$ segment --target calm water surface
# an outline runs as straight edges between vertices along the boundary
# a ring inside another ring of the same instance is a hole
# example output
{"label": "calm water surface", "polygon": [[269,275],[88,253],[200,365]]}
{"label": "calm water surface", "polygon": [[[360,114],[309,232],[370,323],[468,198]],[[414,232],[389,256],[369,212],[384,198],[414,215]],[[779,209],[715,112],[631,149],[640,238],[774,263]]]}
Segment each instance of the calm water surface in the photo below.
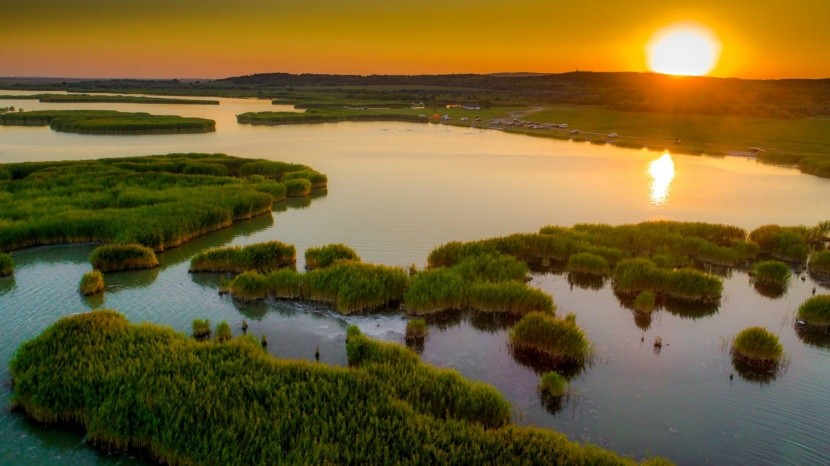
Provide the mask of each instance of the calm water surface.
{"label": "calm water surface", "polygon": [[[97,104],[43,104],[27,100],[3,102],[26,109],[59,108],[100,108],[213,118],[218,132],[198,135],[102,136],[57,133],[46,128],[0,127],[0,162],[91,158],[205,151],[305,163],[329,175],[329,192],[278,206],[274,215],[246,221],[160,255],[160,269],[107,275],[108,290],[102,299],[84,299],[75,291],[81,275],[92,268],[86,259],[94,246],[80,245],[36,248],[13,253],[18,266],[14,277],[0,279],[0,360],[7,362],[21,342],[34,336],[59,317],[97,307],[116,308],[132,320],[163,323],[185,332],[195,317],[229,321],[235,328],[246,318],[253,334],[267,334],[271,353],[289,358],[311,358],[319,345],[322,362],[345,365],[344,328],[353,323],[377,338],[402,342],[405,320],[396,314],[342,317],[323,307],[281,302],[242,304],[217,294],[218,275],[188,275],[188,259],[203,248],[276,239],[297,245],[300,265],[305,248],[335,242],[351,244],[365,260],[396,265],[423,264],[430,249],[444,242],[539,230],[545,224],[571,225],[581,222],[624,223],[655,219],[671,219],[729,223],[752,229],[764,224],[812,224],[829,218],[830,181],[740,158],[695,157],[518,136],[498,132],[428,124],[360,123],[267,127],[236,125],[235,113],[287,108],[249,99],[220,99],[220,106]],[[538,368],[507,351],[507,327],[496,319],[467,315],[433,323],[422,354],[423,359],[493,384],[512,401],[516,422],[556,428],[576,440],[596,443],[637,458],[661,454],[681,464],[830,464],[827,434],[830,423],[830,341],[804,341],[792,328],[792,313],[820,284],[793,278],[786,294],[773,300],[754,291],[745,273],[736,271],[724,278],[725,292],[720,309],[664,309],[645,320],[620,305],[607,282],[588,289],[570,285],[565,274],[535,274],[532,284],[552,293],[561,311],[574,313],[598,351],[595,362],[571,379],[572,394],[560,406],[543,405],[536,390]],[[144,464],[140,459],[100,452],[87,446],[82,433],[33,425],[19,415],[3,412],[0,422],[0,464]],[[786,369],[772,380],[748,380],[733,367],[724,345],[739,329],[762,324],[779,336],[790,361]],[[9,402],[8,370],[1,371],[0,405]],[[655,354],[651,343],[657,335],[664,340],[663,350]]]}

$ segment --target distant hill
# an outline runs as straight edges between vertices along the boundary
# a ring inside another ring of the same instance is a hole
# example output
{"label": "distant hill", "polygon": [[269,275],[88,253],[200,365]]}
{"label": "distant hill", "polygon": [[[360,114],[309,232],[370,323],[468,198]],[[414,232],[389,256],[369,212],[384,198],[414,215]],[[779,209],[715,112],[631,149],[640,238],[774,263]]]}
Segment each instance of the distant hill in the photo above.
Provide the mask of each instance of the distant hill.
{"label": "distant hill", "polygon": [[[63,80],[43,78],[27,81],[20,78],[0,78],[0,89],[65,90],[83,92],[143,92],[167,94],[249,96],[286,99],[290,101],[307,101],[311,92],[325,93],[328,100],[441,103],[455,101],[491,102],[495,105],[578,104],[602,105],[612,109],[636,111],[705,114],[745,115],[786,118],[830,115],[830,79],[749,80],[732,78],[680,77],[649,73],[619,72],[588,72],[581,71],[557,74],[517,73],[424,75],[352,75],[265,73],[211,80]],[[332,88],[340,88],[339,95]]]}

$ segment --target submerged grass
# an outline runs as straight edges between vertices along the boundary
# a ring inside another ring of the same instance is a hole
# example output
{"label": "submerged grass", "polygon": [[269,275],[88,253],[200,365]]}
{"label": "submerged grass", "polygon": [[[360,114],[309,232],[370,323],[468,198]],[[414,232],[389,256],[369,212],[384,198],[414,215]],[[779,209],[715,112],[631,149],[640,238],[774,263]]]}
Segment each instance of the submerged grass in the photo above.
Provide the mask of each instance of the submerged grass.
{"label": "submerged grass", "polygon": [[97,294],[104,291],[105,285],[103,274],[98,270],[94,270],[86,273],[82,276],[79,286],[79,291],[85,296],[89,296]]}
{"label": "submerged grass", "polygon": [[160,264],[153,250],[144,246],[137,244],[108,244],[97,247],[90,256],[90,260],[94,268],[103,272],[112,272],[133,269],[144,269],[156,267]]}
{"label": "submerged grass", "polygon": [[306,268],[312,269],[328,267],[337,261],[342,260],[361,261],[355,250],[345,244],[337,243],[317,247],[312,247],[307,249],[304,256],[305,258]]}
{"label": "submerged grass", "polygon": [[207,250],[196,255],[191,259],[190,272],[220,272],[241,273],[247,271],[256,271],[266,273],[284,267],[293,266],[296,261],[296,252],[294,246],[285,244],[278,241],[252,244],[242,247],[237,246],[233,247],[217,248]]}
{"label": "submerged grass", "polygon": [[171,133],[199,133],[215,131],[215,121],[201,118],[184,117],[172,115],[153,115],[146,113],[137,113],[97,110],[39,110],[4,114],[0,115],[0,125],[47,126],[56,131],[90,134],[148,134]]}
{"label": "submerged grass", "polygon": [[224,341],[197,342],[168,328],[150,324],[131,324],[115,311],[95,311],[61,319],[37,337],[21,345],[10,364],[14,390],[12,403],[36,421],[70,423],[83,427],[92,443],[115,449],[138,448],[162,462],[177,464],[460,464],[635,464],[605,450],[568,441],[563,435],[547,429],[514,426],[509,423],[510,405],[498,391],[484,383],[467,381],[455,371],[430,367],[401,345],[373,341],[351,326],[346,340],[350,368],[272,358],[253,337],[243,336]]}
{"label": "submerged grass", "polygon": [[0,252],[0,277],[11,275],[13,273],[15,265],[12,255]]}
{"label": "submerged grass", "polygon": [[275,202],[286,198],[286,186],[273,179],[240,177],[249,165],[265,164],[274,178],[296,171],[311,170],[301,165],[232,157],[221,154],[169,154],[169,155],[81,161],[16,163],[0,165],[0,185],[0,252],[38,245],[85,242],[122,243],[138,243],[159,251],[178,246],[200,235],[229,226],[235,221],[270,213]]}

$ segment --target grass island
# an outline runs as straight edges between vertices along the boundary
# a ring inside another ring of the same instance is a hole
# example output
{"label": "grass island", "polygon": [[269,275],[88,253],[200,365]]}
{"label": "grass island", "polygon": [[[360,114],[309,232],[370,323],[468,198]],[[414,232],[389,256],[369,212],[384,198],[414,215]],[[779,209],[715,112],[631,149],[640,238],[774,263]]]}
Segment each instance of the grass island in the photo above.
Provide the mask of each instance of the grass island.
{"label": "grass island", "polygon": [[215,121],[202,118],[184,117],[173,115],[154,115],[147,113],[137,113],[102,110],[39,110],[13,113],[0,114],[0,125],[15,126],[47,126],[56,131],[87,134],[155,134],[202,133],[215,131]]}

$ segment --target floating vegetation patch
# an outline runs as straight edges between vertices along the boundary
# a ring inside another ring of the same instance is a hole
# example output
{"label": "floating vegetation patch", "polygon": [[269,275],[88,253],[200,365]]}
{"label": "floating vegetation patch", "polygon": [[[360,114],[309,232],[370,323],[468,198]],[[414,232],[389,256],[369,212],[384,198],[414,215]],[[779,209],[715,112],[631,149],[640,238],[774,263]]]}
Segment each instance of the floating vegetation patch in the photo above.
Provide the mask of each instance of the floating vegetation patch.
{"label": "floating vegetation patch", "polygon": [[564,435],[545,429],[510,425],[510,405],[496,389],[482,383],[465,380],[457,371],[431,367],[400,345],[373,341],[351,326],[346,342],[350,368],[272,358],[263,350],[260,341],[248,336],[198,342],[163,326],[131,323],[114,311],[95,311],[64,318],[19,348],[10,364],[14,406],[36,421],[81,425],[92,443],[115,450],[138,449],[163,462],[182,464],[250,464],[254,463],[371,464],[402,463],[441,464],[501,464],[561,462],[587,464],[623,465],[635,463],[601,448],[568,441]]}

